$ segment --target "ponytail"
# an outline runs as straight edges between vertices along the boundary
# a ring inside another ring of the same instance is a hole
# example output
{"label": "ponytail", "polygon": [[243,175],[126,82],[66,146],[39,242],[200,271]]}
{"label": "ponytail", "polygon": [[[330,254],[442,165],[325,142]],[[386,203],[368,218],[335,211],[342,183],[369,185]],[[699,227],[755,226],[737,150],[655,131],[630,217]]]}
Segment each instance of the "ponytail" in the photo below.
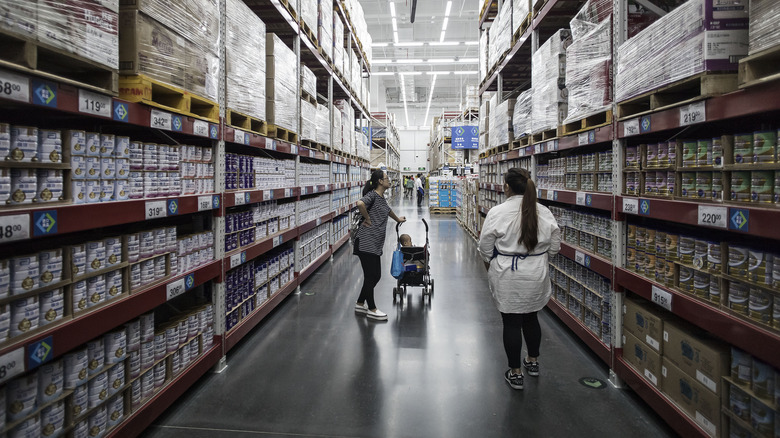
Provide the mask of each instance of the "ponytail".
{"label": "ponytail", "polygon": [[505,181],[515,194],[522,194],[523,197],[520,214],[521,224],[520,236],[518,240],[518,244],[523,244],[528,252],[531,253],[538,243],[538,230],[537,197],[535,184],[531,178],[529,173],[526,169],[511,168],[505,176]]}
{"label": "ponytail", "polygon": [[384,170],[378,169],[372,172],[370,179],[366,183],[364,187],[362,192],[362,196],[366,196],[370,191],[376,189],[379,185],[379,181],[383,179],[385,175]]}

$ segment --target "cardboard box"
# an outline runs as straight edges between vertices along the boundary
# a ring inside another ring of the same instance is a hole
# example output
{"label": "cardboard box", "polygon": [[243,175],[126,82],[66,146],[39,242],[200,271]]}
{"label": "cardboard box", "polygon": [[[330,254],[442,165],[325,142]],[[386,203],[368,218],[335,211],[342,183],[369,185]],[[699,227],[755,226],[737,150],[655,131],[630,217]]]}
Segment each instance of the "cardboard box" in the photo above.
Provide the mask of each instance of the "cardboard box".
{"label": "cardboard box", "polygon": [[153,18],[178,35],[214,53],[218,53],[219,31],[219,7],[216,0],[119,0],[120,6],[122,10],[143,12],[147,16]]}
{"label": "cardboard box", "polygon": [[720,423],[721,417],[720,412],[721,404],[720,397],[681,370],[666,358],[663,358],[662,373],[662,391],[694,419],[697,424],[714,437],[718,437],[721,431]]}
{"label": "cardboard box", "polygon": [[664,357],[701,384],[717,395],[722,394],[722,381],[721,377],[730,373],[729,363],[730,357],[728,346],[716,340],[706,337],[707,335],[696,328],[683,322],[666,320],[664,324],[663,333],[663,351]]}
{"label": "cardboard box", "polygon": [[218,90],[220,66],[219,58],[209,52],[202,49],[194,43],[186,42],[186,49],[185,89],[199,96],[216,101],[218,98]]}
{"label": "cardboard box", "polygon": [[172,85],[181,87],[185,87],[186,51],[186,41],[162,24],[138,11],[124,11],[120,12],[119,23],[120,34],[119,45],[119,69],[121,74],[143,74],[152,78]]}
{"label": "cardboard box", "polygon": [[661,356],[646,344],[635,337],[631,333],[624,332],[623,337],[623,358],[651,383],[656,387],[660,387],[661,383]]}
{"label": "cardboard box", "polygon": [[663,321],[661,313],[650,307],[646,302],[641,302],[627,298],[624,300],[623,313],[623,328],[654,349],[659,354],[663,354]]}
{"label": "cardboard box", "polygon": [[9,33],[33,40],[37,38],[38,17],[37,0],[6,0],[0,3],[0,29]]}

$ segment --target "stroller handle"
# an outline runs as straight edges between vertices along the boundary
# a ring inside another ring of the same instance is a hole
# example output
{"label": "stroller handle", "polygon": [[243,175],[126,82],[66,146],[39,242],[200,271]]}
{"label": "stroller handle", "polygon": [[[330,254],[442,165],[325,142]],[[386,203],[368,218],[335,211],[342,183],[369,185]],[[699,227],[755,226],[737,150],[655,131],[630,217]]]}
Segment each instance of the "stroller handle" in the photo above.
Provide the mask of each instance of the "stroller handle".
{"label": "stroller handle", "polygon": [[[399,239],[400,239],[400,230],[399,232],[400,227],[402,224],[402,222],[398,222],[396,225],[396,232]],[[428,224],[424,218],[421,218],[422,221],[425,226],[426,231],[426,235],[429,231],[429,227]]]}

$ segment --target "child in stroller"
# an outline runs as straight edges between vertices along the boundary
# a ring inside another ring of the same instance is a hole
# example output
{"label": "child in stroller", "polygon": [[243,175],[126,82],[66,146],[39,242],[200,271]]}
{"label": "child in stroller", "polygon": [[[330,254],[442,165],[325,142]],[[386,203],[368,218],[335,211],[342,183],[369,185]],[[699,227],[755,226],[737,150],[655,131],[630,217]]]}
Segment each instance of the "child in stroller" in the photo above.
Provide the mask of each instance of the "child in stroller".
{"label": "child in stroller", "polygon": [[[400,245],[403,256],[405,270],[397,282],[397,286],[393,290],[393,298],[399,295],[402,302],[406,294],[407,286],[423,286],[423,298],[427,295],[430,299],[433,293],[434,286],[434,282],[430,275],[429,265],[428,236],[428,225],[424,218],[422,220],[426,228],[426,238],[425,245],[421,247],[417,246],[413,246],[411,238],[408,234],[398,235],[398,241]],[[395,227],[398,234],[400,223]]]}

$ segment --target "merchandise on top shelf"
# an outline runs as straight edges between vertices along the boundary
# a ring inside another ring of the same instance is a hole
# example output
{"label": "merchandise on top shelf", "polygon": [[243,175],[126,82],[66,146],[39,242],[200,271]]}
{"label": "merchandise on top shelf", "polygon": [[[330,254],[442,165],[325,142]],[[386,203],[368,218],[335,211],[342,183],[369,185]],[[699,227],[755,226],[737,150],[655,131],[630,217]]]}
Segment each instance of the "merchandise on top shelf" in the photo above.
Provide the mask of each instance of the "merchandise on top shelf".
{"label": "merchandise on top shelf", "polygon": [[566,63],[566,51],[571,42],[571,31],[562,28],[547,40],[532,56],[532,86],[533,90],[532,105],[531,132],[535,133],[556,128],[563,120],[567,114],[568,91],[565,87]]}
{"label": "merchandise on top shelf", "polygon": [[748,29],[748,53],[752,55],[767,49],[775,47],[780,43],[780,36],[776,33],[775,24],[780,13],[777,3],[771,0],[751,0],[749,3],[749,15],[750,19]]}
{"label": "merchandise on top shelf", "polygon": [[263,21],[240,0],[228,0],[226,8],[226,28],[227,34],[226,49],[227,65],[226,80],[226,101],[227,107],[252,117],[266,120],[265,85],[265,62],[266,56],[265,39],[256,36],[266,34],[266,27]]}
{"label": "merchandise on top shelf", "polygon": [[514,107],[512,119],[513,131],[514,129],[513,135],[515,139],[531,134],[531,128],[530,124],[531,120],[532,108],[533,89],[529,89],[519,94]]}
{"label": "merchandise on top shelf", "polygon": [[[315,125],[316,131],[315,138],[316,142],[321,144],[329,148],[333,146],[331,135],[330,116],[331,114],[328,105],[318,104],[316,110]],[[337,131],[335,123],[334,122],[333,131],[335,133],[340,131],[340,124]]]}
{"label": "merchandise on top shelf", "polygon": [[488,30],[489,37],[489,43],[488,48],[489,52],[488,61],[488,70],[497,64],[504,53],[508,51],[511,47],[513,33],[511,28],[512,18],[512,2],[505,2],[502,6],[495,20]]}
{"label": "merchandise on top shelf", "polygon": [[488,147],[492,149],[499,146],[505,145],[514,141],[513,122],[513,116],[516,99],[508,99],[498,103],[498,93],[491,98],[490,107],[490,115],[491,119],[489,123],[490,128],[488,140],[489,140]]}
{"label": "merchandise on top shelf", "polygon": [[332,3],[325,0],[318,0],[318,15],[317,38],[320,46],[328,57],[333,61],[333,18],[334,12]]}
{"label": "merchandise on top shelf", "polygon": [[317,106],[302,98],[300,102],[301,108],[300,116],[301,128],[300,136],[301,140],[317,141]]}
{"label": "merchandise on top shelf", "polygon": [[294,53],[275,33],[267,33],[266,38],[266,116],[269,123],[291,131],[297,134],[297,128],[296,100],[298,100],[297,91],[298,84],[296,70],[297,61]]}

